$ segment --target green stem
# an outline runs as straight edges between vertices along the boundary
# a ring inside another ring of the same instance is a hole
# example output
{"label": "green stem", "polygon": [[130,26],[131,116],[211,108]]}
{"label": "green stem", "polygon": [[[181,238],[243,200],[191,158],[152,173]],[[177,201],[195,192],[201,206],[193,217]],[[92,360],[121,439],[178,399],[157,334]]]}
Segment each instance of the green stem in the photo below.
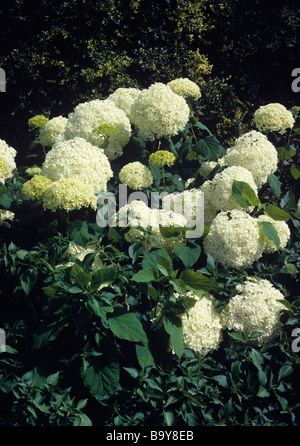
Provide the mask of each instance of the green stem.
{"label": "green stem", "polygon": [[164,171],[164,167],[162,164],[162,176],[164,188],[164,192],[165,190],[165,180]]}

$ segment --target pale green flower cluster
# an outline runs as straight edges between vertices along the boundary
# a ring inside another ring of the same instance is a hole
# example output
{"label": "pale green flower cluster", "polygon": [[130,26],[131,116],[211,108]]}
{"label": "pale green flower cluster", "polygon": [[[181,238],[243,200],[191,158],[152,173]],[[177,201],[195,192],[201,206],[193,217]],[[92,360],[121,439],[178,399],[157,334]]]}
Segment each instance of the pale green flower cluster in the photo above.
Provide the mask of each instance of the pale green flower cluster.
{"label": "pale green flower cluster", "polygon": [[108,181],[113,175],[110,163],[103,150],[94,146],[82,138],[76,137],[69,140],[56,141],[52,147],[46,155],[42,168],[41,174],[48,177],[53,181],[57,181],[67,177],[71,177],[79,179],[83,182],[91,186],[96,194],[106,191]]}
{"label": "pale green flower cluster", "polygon": [[225,156],[224,157],[224,163],[228,166],[240,166],[249,170],[252,174],[257,187],[260,188],[267,180],[270,174],[275,172],[277,170],[278,160],[278,154],[275,146],[266,138],[268,137],[257,131],[253,130],[237,138],[237,139],[232,147],[228,148]]}
{"label": "pale green flower cluster", "polygon": [[[272,224],[277,232],[278,235],[280,240],[279,249],[281,249],[285,248],[290,238],[291,233],[290,229],[288,225],[285,221],[275,220],[268,216],[264,214],[260,215],[257,219],[258,222],[268,222]],[[268,254],[276,252],[278,249],[275,243],[271,240],[265,236],[265,245],[264,252]]]}
{"label": "pale green flower cluster", "polygon": [[[125,238],[129,243],[140,242],[144,247],[146,253],[153,247],[160,247],[159,242],[161,243],[163,248],[171,255],[173,252],[174,245],[180,243],[184,243],[184,238],[172,239],[163,237],[160,231],[160,225],[167,227],[172,227],[186,229],[187,221],[183,215],[171,211],[167,211],[163,209],[152,209],[143,202],[139,200],[135,200],[120,209],[117,214],[117,219],[120,226],[127,227],[131,229],[125,234]],[[151,233],[149,237],[141,228],[145,230],[149,229]],[[159,243],[155,238],[151,237],[151,234],[157,238]]]}
{"label": "pale green flower cluster", "polygon": [[173,92],[187,99],[191,96],[194,100],[198,100],[201,96],[201,92],[199,86],[188,78],[179,78],[171,81],[166,84],[171,88]]}
{"label": "pale green flower cluster", "polygon": [[88,185],[77,178],[72,178],[68,177],[54,182],[43,192],[43,206],[45,210],[47,209],[55,212],[59,209],[64,210],[68,212],[90,207],[95,211],[97,208],[97,199],[92,186]]}
{"label": "pale green flower cluster", "polygon": [[140,90],[136,88],[118,88],[118,89],[108,96],[107,99],[113,101],[116,106],[125,112],[126,116],[131,120],[131,108],[134,101],[138,96],[140,94]]}
{"label": "pale green flower cluster", "polygon": [[[122,156],[124,146],[129,142],[131,134],[131,125],[129,120],[124,111],[117,107],[113,101],[109,100],[104,100],[96,99],[91,101],[78,104],[75,108],[73,112],[69,114],[66,129],[63,135],[64,139],[72,139],[77,136],[84,139],[88,142],[95,146],[103,148],[106,155],[110,161]],[[110,124],[116,128],[117,132],[109,137],[108,142],[106,136],[99,132],[93,130],[104,124]]]}
{"label": "pale green flower cluster", "polygon": [[12,177],[13,176],[13,172],[16,168],[15,158],[17,153],[16,150],[7,144],[6,141],[0,139],[0,183],[4,184],[6,180],[7,179]]}
{"label": "pale green flower cluster", "polygon": [[25,173],[30,176],[39,175],[41,172],[41,168],[39,167],[31,167],[26,169]]}
{"label": "pale green flower cluster", "polygon": [[36,115],[34,116],[28,120],[28,125],[30,130],[40,129],[44,127],[48,121],[48,118],[42,115]]}
{"label": "pale green flower cluster", "polygon": [[257,219],[251,216],[242,210],[235,209],[231,211],[223,211],[217,214],[212,222],[208,233],[204,240],[204,250],[208,253],[218,262],[226,268],[244,268],[249,266],[261,257],[265,247],[265,238],[262,233],[257,222]]}
{"label": "pale green flower cluster", "polygon": [[293,115],[286,107],[279,103],[269,103],[269,104],[259,107],[254,114],[254,121],[259,131],[266,133],[273,131],[278,132],[282,134],[286,133],[287,129],[292,128],[295,122]]}
{"label": "pale green flower cluster", "polygon": [[215,299],[212,295],[207,294],[202,297],[197,296],[194,292],[188,291],[185,295],[196,300],[196,303],[187,312],[180,315],[182,323],[184,348],[188,348],[197,353],[202,353],[208,350],[216,350],[219,346],[222,340],[222,325],[219,317],[215,310]]}
{"label": "pale green flower cluster", "polygon": [[142,90],[133,103],[131,109],[131,120],[137,130],[138,136],[147,141],[152,141],[156,138],[175,135],[184,129],[189,119],[190,113],[189,107],[185,99],[173,92],[169,86],[161,83],[154,83],[147,89]]}
{"label": "pale green flower cluster", "polygon": [[239,331],[248,336],[255,332],[263,333],[252,342],[260,346],[277,336],[281,328],[280,317],[285,307],[280,301],[284,300],[284,296],[279,290],[274,287],[272,283],[265,279],[261,280],[254,278],[248,278],[246,282],[241,284],[236,287],[238,293],[230,299],[227,305],[222,311],[220,315],[220,319],[223,327],[232,330]]}
{"label": "pale green flower cluster", "polygon": [[150,187],[153,182],[153,177],[151,172],[149,168],[141,163],[137,161],[133,162],[127,164],[123,166],[119,173],[119,178],[122,183],[128,185],[131,189],[136,190],[146,189],[146,188]]}
{"label": "pale green flower cluster", "polygon": [[156,165],[163,166],[168,165],[166,166],[171,167],[174,163],[176,159],[174,155],[170,152],[165,150],[158,150],[150,155],[149,158],[149,164],[152,165]]}
{"label": "pale green flower cluster", "polygon": [[22,192],[26,200],[35,200],[39,201],[42,200],[45,191],[53,182],[52,180],[45,176],[41,175],[35,175],[28,181],[23,184],[22,188]]}
{"label": "pale green flower cluster", "polygon": [[51,147],[54,143],[56,139],[64,133],[68,120],[68,119],[62,116],[58,116],[53,118],[46,122],[46,124],[40,129],[39,136],[40,141],[43,146],[47,147]]}

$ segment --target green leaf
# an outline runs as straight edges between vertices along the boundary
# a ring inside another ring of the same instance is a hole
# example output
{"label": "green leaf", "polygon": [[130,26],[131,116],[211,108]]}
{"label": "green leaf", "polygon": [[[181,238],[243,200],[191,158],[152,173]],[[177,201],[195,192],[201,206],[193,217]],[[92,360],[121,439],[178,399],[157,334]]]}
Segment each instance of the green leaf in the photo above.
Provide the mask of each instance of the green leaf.
{"label": "green leaf", "polygon": [[158,255],[157,258],[157,265],[160,272],[162,274],[167,277],[171,276],[171,274],[173,271],[173,267],[172,262],[169,258],[162,255]]}
{"label": "green leaf", "polygon": [[180,259],[183,263],[186,269],[187,269],[193,266],[197,261],[198,260],[201,253],[201,247],[197,245],[194,245],[194,247],[187,246],[180,244],[178,244],[174,246],[174,251],[175,253]]}
{"label": "green leaf", "polygon": [[298,180],[300,177],[300,169],[299,169],[294,165],[292,165],[290,169],[291,174],[295,180]]}
{"label": "green leaf", "polygon": [[216,137],[212,135],[209,135],[204,138],[198,141],[196,146],[201,156],[202,156],[212,161],[217,161],[220,155],[224,155],[225,151]]}
{"label": "green leaf", "polygon": [[111,265],[100,269],[94,272],[91,279],[91,287],[90,285],[91,290],[95,290],[99,288],[101,286],[100,285],[113,283],[117,277],[118,269],[116,266]]}
{"label": "green leaf", "polygon": [[136,342],[147,343],[148,340],[141,323],[137,318],[137,316],[133,313],[129,312],[125,309],[121,308],[117,308],[114,312],[108,319],[108,326],[112,331],[118,338],[127,340],[132,342]]}
{"label": "green leaf", "polygon": [[174,290],[180,294],[182,294],[184,295],[186,291],[186,286],[185,282],[181,279],[172,279],[174,280],[170,280],[170,284],[172,284],[174,288]]}
{"label": "green leaf", "polygon": [[170,336],[171,343],[173,347],[175,352],[180,359],[183,353],[183,332],[181,319],[177,316],[173,314],[167,314],[169,315],[165,315],[163,321],[164,327],[166,331]]}
{"label": "green leaf", "polygon": [[177,239],[182,233],[182,228],[176,227],[175,226],[165,227],[161,225],[159,225],[160,232],[163,237],[169,239]]}
{"label": "green leaf", "polygon": [[277,206],[276,205],[268,204],[264,210],[265,214],[272,218],[273,220],[284,221],[290,219],[291,217],[289,214]]}
{"label": "green leaf", "polygon": [[213,291],[211,290],[217,291],[219,287],[218,286],[213,280],[197,272],[190,270],[184,270],[180,275],[179,279],[181,279],[189,290],[197,292],[206,292]]}
{"label": "green leaf", "polygon": [[150,268],[146,268],[139,271],[135,274],[133,275],[132,280],[136,282],[141,283],[139,282],[145,283],[153,281],[157,280],[156,279],[154,275],[153,270]]}
{"label": "green leaf", "polygon": [[119,364],[112,359],[103,356],[99,357],[92,357],[89,361],[88,367],[82,367],[81,371],[81,375],[83,379],[84,385],[89,388],[91,394],[95,396],[100,396],[109,395],[113,394],[117,387],[119,382]]}
{"label": "green leaf", "polygon": [[24,272],[23,272],[20,277],[20,281],[23,289],[26,295],[28,296],[34,287],[37,281],[37,272],[34,270],[28,270]]}
{"label": "green leaf", "polygon": [[89,233],[88,228],[88,223],[85,221],[75,221],[70,224],[70,228],[69,231],[70,235],[70,239],[72,240],[77,244],[81,246],[85,247],[87,242],[90,240],[91,236]]}
{"label": "green leaf", "polygon": [[261,203],[255,192],[248,183],[242,181],[234,180],[233,181],[232,192],[235,199],[238,204],[244,208],[248,208],[250,206],[257,206]]}
{"label": "green leaf", "polygon": [[268,222],[258,222],[258,224],[262,229],[263,233],[265,234],[267,238],[274,242],[277,247],[281,246],[280,245],[280,238],[279,238],[277,230],[275,228],[272,223]]}
{"label": "green leaf", "polygon": [[90,281],[90,275],[84,271],[80,265],[75,263],[73,264],[69,272],[70,279],[71,283],[79,287],[84,290],[88,285]]}
{"label": "green leaf", "polygon": [[270,174],[267,180],[267,182],[275,196],[278,198],[280,197],[281,193],[281,188],[282,184],[275,174],[271,173],[273,174]]}
{"label": "green leaf", "polygon": [[149,348],[148,342],[144,344],[136,344],[136,353],[138,361],[141,367],[144,368],[150,366],[154,366],[155,362],[152,354]]}

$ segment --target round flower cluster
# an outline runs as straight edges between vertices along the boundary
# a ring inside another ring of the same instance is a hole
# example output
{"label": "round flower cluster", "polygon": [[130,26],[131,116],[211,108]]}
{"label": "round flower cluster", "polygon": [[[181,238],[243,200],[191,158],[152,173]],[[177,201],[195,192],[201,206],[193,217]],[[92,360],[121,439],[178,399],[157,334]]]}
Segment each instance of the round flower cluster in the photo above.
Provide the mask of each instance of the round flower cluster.
{"label": "round flower cluster", "polygon": [[22,192],[26,200],[42,200],[45,190],[53,183],[52,180],[45,176],[41,175],[35,175],[28,181],[23,184],[22,188]]}
{"label": "round flower cluster", "polygon": [[[99,147],[103,147],[105,153],[110,161],[115,159],[121,156],[123,152],[123,147],[129,142],[131,134],[131,125],[129,120],[124,111],[119,108],[110,100],[104,100],[96,99],[91,101],[78,104],[75,108],[73,112],[69,114],[66,129],[63,135],[65,139],[72,139],[77,136],[84,139],[93,145]],[[100,132],[93,131],[103,124],[109,124],[115,127],[118,131],[109,137],[108,144],[106,144],[107,138]]]}
{"label": "round flower cluster", "polygon": [[221,172],[216,174],[212,180],[210,184],[211,202],[213,207],[218,211],[223,211],[235,209],[241,209],[241,207],[236,201],[232,193],[233,180],[243,181],[250,185],[253,190],[257,193],[257,187],[251,172],[245,168],[240,166],[230,166],[232,167],[227,167]]}
{"label": "round flower cluster", "polygon": [[[285,248],[289,240],[291,233],[290,234],[290,229],[288,225],[285,221],[281,221],[275,220],[268,216],[264,214],[259,216],[257,219],[260,222],[267,222],[272,223],[272,224],[277,232],[280,240],[280,243],[279,248],[281,249]],[[278,249],[274,242],[265,236],[265,245],[264,252],[267,253],[273,253],[278,250]]]}
{"label": "round flower cluster", "polygon": [[106,191],[107,187],[107,182],[113,175],[109,160],[102,149],[94,146],[82,138],[76,137],[69,140],[57,141],[52,147],[46,155],[42,168],[41,174],[55,181],[68,177],[74,177],[93,187],[95,193]]}
{"label": "round flower cluster", "polygon": [[199,169],[199,173],[205,178],[209,175],[218,164],[221,166],[225,166],[225,161],[224,157],[220,157],[217,162],[215,161],[207,161],[202,163]]}
{"label": "round flower cluster", "polygon": [[[185,228],[187,224],[186,219],[180,214],[174,212],[161,209],[151,209],[143,202],[139,200],[135,200],[120,209],[117,214],[117,218],[119,226],[126,227],[130,227],[130,229],[125,235],[125,239],[130,243],[138,242],[142,243],[146,253],[153,247],[160,247],[158,242],[151,235],[152,234],[159,240],[165,250],[171,254],[172,254],[174,245],[180,243],[184,243],[183,238],[175,239],[176,240],[163,237],[160,231],[160,225],[166,227]],[[146,235],[144,231],[138,228],[139,226],[145,230],[150,229],[151,232],[150,236]]]}
{"label": "round flower cluster", "polygon": [[194,293],[189,291],[186,295],[196,300],[195,305],[188,310],[188,312],[180,315],[183,331],[183,340],[184,348],[188,348],[197,353],[201,353],[209,349],[212,350],[217,350],[222,339],[222,326],[218,315],[215,310],[215,299],[212,295],[208,294],[205,295],[201,298]]}
{"label": "round flower cluster", "polygon": [[129,119],[130,121],[131,111],[131,107],[134,101],[138,96],[140,94],[140,90],[136,88],[118,88],[118,89],[113,92],[113,93],[109,95],[107,99],[112,101],[118,108],[124,111],[126,115]]}
{"label": "round flower cluster", "polygon": [[189,119],[190,112],[189,107],[185,99],[173,92],[169,86],[161,83],[154,83],[147,89],[142,90],[133,103],[131,109],[131,121],[137,129],[138,136],[146,141],[148,140],[152,141],[163,136],[168,136],[175,135],[184,129]]}
{"label": "round flower cluster", "polygon": [[223,211],[216,215],[212,222],[207,235],[204,240],[204,250],[208,253],[218,262],[226,268],[244,268],[249,266],[261,257],[265,246],[265,239],[262,234],[256,219],[243,211],[236,209],[228,212]]}
{"label": "round flower cluster", "polygon": [[279,132],[280,134],[284,134],[288,128],[292,128],[295,122],[295,120],[292,114],[286,107],[279,103],[272,103],[259,107],[254,114],[254,121],[258,129],[262,132],[267,133],[271,131]]}
{"label": "round flower cluster", "polygon": [[181,192],[176,192],[166,195],[162,200],[162,208],[166,210],[171,211],[170,210],[185,217],[187,221],[187,226],[190,227],[194,226],[196,222],[196,219],[202,221],[203,219],[198,218],[204,211],[204,203],[203,192],[198,189],[192,189]]}
{"label": "round flower cluster", "polygon": [[160,150],[153,153],[149,156],[149,164],[152,165],[158,165],[162,166],[166,165],[170,167],[171,166],[173,165],[176,159],[174,155],[170,152],[165,150]]}
{"label": "round flower cluster", "polygon": [[43,205],[44,209],[48,209],[55,213],[59,208],[67,211],[78,210],[84,207],[90,207],[95,210],[97,209],[97,200],[93,188],[89,185],[76,178],[64,178],[54,182],[43,192]]}
{"label": "round flower cluster", "polygon": [[217,215],[217,211],[213,203],[213,194],[211,188],[211,180],[207,180],[200,186],[199,190],[203,192],[204,196],[204,223],[208,225],[210,225],[216,216]]}
{"label": "round flower cluster", "polygon": [[64,132],[68,121],[66,117],[58,116],[51,119],[40,129],[39,138],[42,145],[46,147],[51,147],[54,143],[57,138],[57,137],[61,136]]}
{"label": "round flower cluster", "polygon": [[238,293],[230,299],[227,305],[222,311],[220,315],[220,319],[223,327],[230,330],[241,331],[247,336],[251,336],[253,332],[263,333],[252,342],[260,346],[266,342],[270,341],[278,335],[281,326],[280,319],[281,314],[285,307],[280,301],[284,300],[284,296],[279,290],[274,287],[272,283],[265,279],[259,280],[252,278],[248,278],[246,282],[236,286]]}
{"label": "round flower cluster", "polygon": [[42,115],[36,115],[29,119],[28,122],[29,128],[32,130],[36,129],[40,129],[44,127],[48,121],[48,118]]}
{"label": "round flower cluster", "polygon": [[15,149],[8,145],[5,141],[0,139],[0,183],[4,184],[6,179],[7,179],[13,176],[13,172],[16,167],[15,158],[17,153]]}
{"label": "round flower cluster", "polygon": [[201,96],[200,87],[199,89],[198,85],[187,78],[179,78],[171,81],[166,84],[171,88],[173,92],[187,99],[191,96],[194,100],[198,100]]}
{"label": "round flower cluster", "polygon": [[252,174],[257,187],[260,188],[267,180],[270,174],[276,172],[278,161],[278,155],[275,146],[269,141],[265,135],[257,131],[253,130],[243,135],[237,139],[232,147],[228,148],[226,155],[224,157],[225,164],[228,166],[241,166],[249,170]]}
{"label": "round flower cluster", "polygon": [[119,173],[119,178],[122,183],[128,185],[131,189],[136,190],[140,190],[149,187],[153,182],[153,177],[150,169],[141,163],[137,161],[135,162],[129,163],[122,167]]}
{"label": "round flower cluster", "polygon": [[25,173],[30,176],[39,175],[41,172],[41,168],[39,167],[31,167],[26,169]]}

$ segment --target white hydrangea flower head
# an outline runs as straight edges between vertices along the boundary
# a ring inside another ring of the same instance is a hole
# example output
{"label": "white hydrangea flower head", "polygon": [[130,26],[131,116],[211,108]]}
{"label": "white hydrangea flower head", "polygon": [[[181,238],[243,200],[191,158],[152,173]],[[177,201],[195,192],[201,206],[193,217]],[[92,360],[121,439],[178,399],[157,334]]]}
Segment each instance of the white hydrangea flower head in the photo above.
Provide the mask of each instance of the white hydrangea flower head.
{"label": "white hydrangea flower head", "polygon": [[279,301],[285,298],[283,294],[278,289],[274,287],[272,283],[265,279],[259,280],[255,278],[249,278],[243,283],[236,287],[238,294],[232,297],[220,314],[220,319],[223,327],[232,330],[243,332],[246,336],[250,336],[254,332],[258,332],[263,334],[251,342],[260,346],[273,339],[279,334],[281,326],[280,320],[281,312],[287,308]]}
{"label": "white hydrangea flower head", "polygon": [[116,90],[111,94],[107,97],[107,99],[112,101],[118,108],[124,111],[126,115],[129,119],[131,122],[131,108],[134,101],[137,98],[141,91],[140,89],[130,87],[128,88],[123,88],[121,87]]}
{"label": "white hydrangea flower head", "polygon": [[146,141],[148,140],[152,141],[163,136],[168,136],[175,135],[184,130],[185,126],[189,119],[190,112],[189,107],[185,99],[173,92],[169,86],[161,83],[154,83],[147,89],[142,90],[134,102],[131,108],[131,121],[137,129],[138,136]]}
{"label": "white hydrangea flower head", "polygon": [[55,181],[68,177],[75,177],[87,184],[91,185],[96,193],[104,192],[107,188],[107,182],[113,175],[110,163],[103,150],[91,144],[82,138],[76,137],[72,139],[55,142],[52,147],[46,155],[42,168],[41,174]]}
{"label": "white hydrangea flower head", "polygon": [[15,213],[11,211],[3,209],[0,209],[0,222],[2,221],[9,220],[13,220],[15,216]]}
{"label": "white hydrangea flower head", "polygon": [[275,172],[277,170],[278,160],[278,154],[274,145],[268,140],[266,136],[255,130],[253,130],[237,138],[237,139],[232,147],[228,148],[225,157],[225,164],[228,166],[240,166],[249,170],[252,174],[257,187],[260,188],[267,180],[270,174]]}
{"label": "white hydrangea flower head", "polygon": [[188,227],[192,227],[200,213],[203,212],[204,202],[203,194],[201,190],[193,188],[193,189],[182,191],[184,192],[176,192],[166,195],[162,200],[162,208],[166,210],[175,212],[182,215],[186,218]]}
{"label": "white hydrangea flower head", "polygon": [[15,158],[17,153],[16,150],[7,144],[6,141],[0,139],[0,184],[4,184],[6,179],[10,178],[13,176],[13,172],[16,168]]}
{"label": "white hydrangea flower head", "polygon": [[[64,139],[72,139],[75,137],[81,137],[93,145],[99,147],[103,147],[105,153],[110,161],[120,157],[123,153],[124,146],[129,142],[131,134],[131,125],[129,120],[124,111],[117,107],[113,101],[109,100],[104,100],[96,99],[91,101],[78,104],[75,108],[73,112],[69,114],[68,121],[64,135]],[[95,131],[101,127],[109,126],[116,130],[111,134],[107,134]]]}
{"label": "white hydrangea flower head", "polygon": [[153,247],[160,247],[156,240],[151,237],[146,237],[145,232],[139,229],[138,226],[146,230],[150,227],[151,229],[151,233],[157,237],[162,244],[163,248],[170,254],[172,254],[174,245],[178,243],[183,243],[184,239],[178,239],[174,240],[163,237],[160,231],[160,225],[167,227],[174,227],[185,228],[187,224],[185,217],[174,212],[161,209],[152,209],[143,202],[139,200],[135,200],[130,203],[122,207],[117,213],[118,225],[125,227],[129,227],[130,229],[125,235],[126,240],[131,243],[138,242],[142,243],[146,253]]}
{"label": "white hydrangea flower head", "polygon": [[203,192],[204,196],[204,223],[208,225],[210,225],[216,216],[217,215],[217,211],[213,203],[213,192],[211,186],[211,180],[206,180],[200,187],[199,189]]}
{"label": "white hydrangea flower head", "polygon": [[232,193],[233,180],[236,180],[246,182],[257,194],[257,187],[251,172],[243,167],[239,166],[231,166],[226,168],[221,172],[216,174],[211,181],[210,192],[211,190],[211,202],[213,207],[218,211],[223,211],[235,209],[243,209],[236,201]]}
{"label": "white hydrangea flower head", "polygon": [[265,239],[257,223],[257,220],[242,210],[235,209],[231,211],[223,211],[217,214],[212,222],[208,233],[203,242],[205,251],[211,255],[215,260],[226,268],[234,268],[238,269],[248,267],[261,257],[265,246]]}
{"label": "white hydrangea flower head", "polygon": [[188,78],[177,78],[167,83],[167,85],[171,88],[173,92],[187,99],[191,96],[194,100],[198,100],[201,96],[201,92],[199,86]]}
{"label": "white hydrangea flower head", "polygon": [[224,157],[221,157],[217,160],[219,161],[206,161],[202,163],[199,169],[199,173],[205,178],[209,175],[218,164],[222,167],[225,166],[225,161]]}
{"label": "white hydrangea flower head", "polygon": [[67,177],[54,182],[43,192],[43,206],[45,210],[47,209],[55,212],[59,209],[65,210],[69,212],[73,210],[78,210],[82,208],[87,208],[91,207],[93,210],[97,210],[97,199],[92,186],[83,182],[77,178]]}
{"label": "white hydrangea flower head", "polygon": [[[257,219],[260,222],[267,222],[272,223],[278,234],[280,241],[279,249],[281,249],[285,248],[290,238],[291,233],[288,224],[284,221],[275,220],[268,216],[264,214],[259,216]],[[273,253],[277,251],[278,249],[274,242],[265,236],[265,245],[264,252],[267,253]]]}
{"label": "white hydrangea flower head", "polygon": [[254,121],[258,130],[264,133],[268,133],[269,131],[273,131],[278,132],[282,134],[286,133],[287,129],[292,128],[295,122],[293,115],[285,106],[279,103],[270,103],[260,107],[255,111],[254,116]]}
{"label": "white hydrangea flower head", "polygon": [[40,141],[42,145],[46,147],[50,147],[54,144],[55,140],[65,132],[66,124],[67,126],[68,119],[62,116],[58,116],[49,120],[45,125],[45,126],[40,129],[39,136]]}
{"label": "white hydrangea flower head", "polygon": [[136,161],[137,162],[132,162],[127,164],[123,166],[119,173],[119,178],[122,183],[128,185],[131,189],[136,190],[141,190],[150,187],[153,182],[153,177],[151,172],[149,168],[140,162]]}
{"label": "white hydrangea flower head", "polygon": [[31,179],[23,184],[22,188],[22,192],[24,196],[25,199],[30,200],[42,200],[43,195],[46,189],[52,184],[52,180],[45,176],[41,175],[37,174],[39,175],[34,175]]}
{"label": "white hydrangea flower head", "polygon": [[215,298],[208,293],[201,298],[189,290],[186,295],[196,300],[195,305],[188,310],[188,313],[184,313],[180,315],[183,331],[183,340],[184,348],[188,348],[197,353],[201,353],[207,350],[216,350],[219,346],[222,340],[222,330],[223,328],[219,317],[215,310]]}

